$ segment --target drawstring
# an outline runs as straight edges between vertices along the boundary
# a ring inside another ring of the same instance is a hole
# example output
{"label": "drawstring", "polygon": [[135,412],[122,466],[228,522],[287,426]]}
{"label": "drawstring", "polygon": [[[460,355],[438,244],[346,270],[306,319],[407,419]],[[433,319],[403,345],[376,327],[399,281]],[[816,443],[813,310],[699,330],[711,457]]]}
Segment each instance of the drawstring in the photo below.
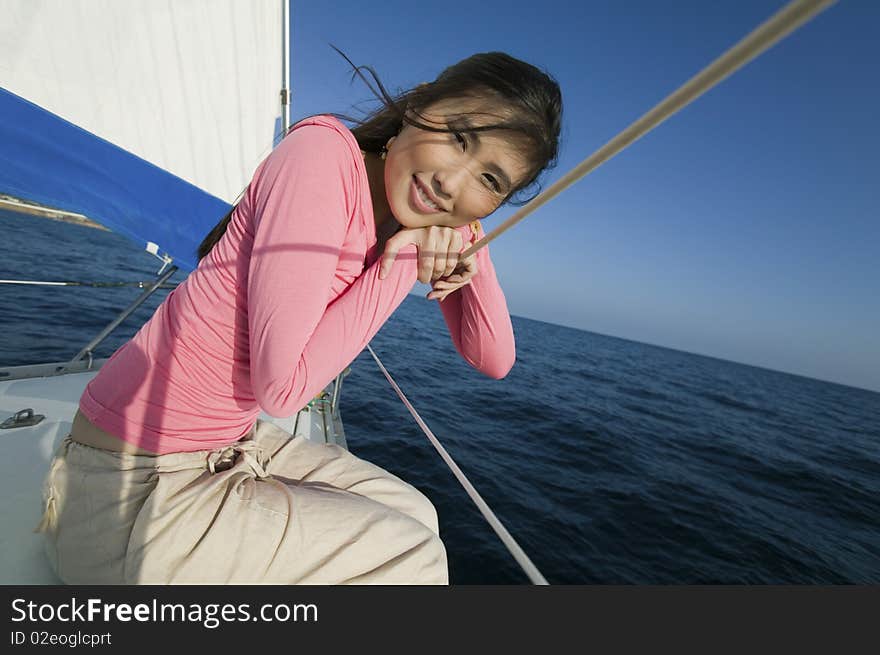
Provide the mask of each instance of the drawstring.
{"label": "drawstring", "polygon": [[33,531],[35,533],[40,533],[52,528],[56,523],[57,517],[56,494],[54,483],[54,475],[61,462],[62,458],[56,455],[53,459],[46,481],[46,498],[44,511],[39,524]]}
{"label": "drawstring", "polygon": [[[246,440],[237,442],[223,449],[210,452],[207,459],[207,467],[213,475],[218,469],[218,464],[230,464],[219,470],[230,468],[235,459],[235,454],[240,453],[258,479],[265,479],[270,477],[265,468],[269,460],[263,460],[264,450],[262,445],[252,440]],[[57,495],[54,484],[54,476],[63,459],[63,456],[55,456],[53,460],[45,483],[46,495],[44,511],[39,524],[33,531],[38,534],[54,527],[57,521]]]}
{"label": "drawstring", "polygon": [[[260,461],[264,451],[262,446],[253,440],[246,440],[237,442],[221,450],[212,451],[208,456],[207,462],[209,471],[213,474],[217,471],[217,464],[226,463],[231,463],[235,457],[235,453],[241,453],[244,460],[251,468],[258,479],[264,479],[270,477],[264,467],[264,463]],[[227,467],[219,470],[226,470]]]}

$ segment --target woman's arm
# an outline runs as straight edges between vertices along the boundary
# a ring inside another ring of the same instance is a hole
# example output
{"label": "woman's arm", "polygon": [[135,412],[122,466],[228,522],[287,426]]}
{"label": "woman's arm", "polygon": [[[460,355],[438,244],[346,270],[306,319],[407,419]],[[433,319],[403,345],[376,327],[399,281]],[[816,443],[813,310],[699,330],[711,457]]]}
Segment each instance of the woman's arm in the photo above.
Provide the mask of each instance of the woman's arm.
{"label": "woman's arm", "polygon": [[369,268],[339,297],[328,306],[330,287],[346,236],[362,202],[370,202],[353,159],[358,155],[339,133],[325,127],[307,126],[297,129],[279,145],[257,172],[246,199],[252,204],[256,225],[248,281],[248,320],[250,344],[250,370],[253,393],[262,409],[273,416],[288,416],[298,411],[358,355],[413,287],[417,274],[414,256],[403,257],[385,279],[378,280],[379,261]]}
{"label": "woman's arm", "polygon": [[[467,285],[450,294],[439,304],[456,349],[467,362],[486,375],[495,379],[501,379],[509,373],[516,359],[514,333],[504,294],[499,284],[489,254],[489,247],[485,246],[476,252],[477,272]],[[472,234],[469,226],[463,229],[466,243],[470,243]]]}

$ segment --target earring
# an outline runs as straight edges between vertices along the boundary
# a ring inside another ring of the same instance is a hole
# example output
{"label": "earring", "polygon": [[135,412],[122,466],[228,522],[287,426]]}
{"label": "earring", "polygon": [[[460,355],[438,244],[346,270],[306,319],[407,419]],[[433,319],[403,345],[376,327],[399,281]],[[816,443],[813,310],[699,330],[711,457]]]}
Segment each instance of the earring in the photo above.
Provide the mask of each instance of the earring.
{"label": "earring", "polygon": [[380,159],[385,160],[388,152],[393,143],[397,136],[392,136],[387,142],[381,149],[379,153]]}

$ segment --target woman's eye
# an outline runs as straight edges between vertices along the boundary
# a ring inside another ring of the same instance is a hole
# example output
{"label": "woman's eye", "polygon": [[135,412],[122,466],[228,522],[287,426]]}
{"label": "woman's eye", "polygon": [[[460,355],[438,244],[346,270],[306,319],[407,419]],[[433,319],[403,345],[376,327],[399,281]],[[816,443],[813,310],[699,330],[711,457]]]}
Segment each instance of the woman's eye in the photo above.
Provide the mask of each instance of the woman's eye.
{"label": "woman's eye", "polygon": [[464,151],[467,147],[467,142],[465,138],[462,133],[458,132],[453,132],[454,137],[460,147]]}
{"label": "woman's eye", "polygon": [[484,179],[491,188],[496,192],[500,192],[500,185],[496,178],[489,174],[484,174]]}

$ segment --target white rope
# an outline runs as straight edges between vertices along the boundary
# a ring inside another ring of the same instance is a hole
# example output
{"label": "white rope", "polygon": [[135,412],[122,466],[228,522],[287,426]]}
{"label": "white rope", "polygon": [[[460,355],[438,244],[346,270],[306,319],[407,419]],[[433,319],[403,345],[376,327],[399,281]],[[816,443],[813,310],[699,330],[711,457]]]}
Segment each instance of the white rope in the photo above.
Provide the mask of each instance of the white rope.
{"label": "white rope", "polygon": [[547,585],[548,582],[493,512],[422,419],[383,365],[368,343],[367,348],[381,370],[418,424],[457,478],[487,521],[522,568],[533,584]]}
{"label": "white rope", "polygon": [[837,0],[795,0],[788,4],[735,45],[606,144],[525,205],[512,216],[461,253],[460,258],[469,257],[550,200],[598,167],[753,59]]}
{"label": "white rope", "polygon": [[57,286],[68,286],[71,284],[68,282],[37,281],[27,280],[10,280],[0,279],[0,284],[34,285]]}
{"label": "white rope", "polygon": [[[58,286],[73,286],[113,288],[118,287],[129,287],[146,288],[155,282],[152,281],[116,282],[92,282],[70,281],[48,281],[26,280],[14,280],[0,279],[0,284],[23,285]],[[171,283],[164,283],[159,287],[164,288],[172,288],[178,285]]]}

